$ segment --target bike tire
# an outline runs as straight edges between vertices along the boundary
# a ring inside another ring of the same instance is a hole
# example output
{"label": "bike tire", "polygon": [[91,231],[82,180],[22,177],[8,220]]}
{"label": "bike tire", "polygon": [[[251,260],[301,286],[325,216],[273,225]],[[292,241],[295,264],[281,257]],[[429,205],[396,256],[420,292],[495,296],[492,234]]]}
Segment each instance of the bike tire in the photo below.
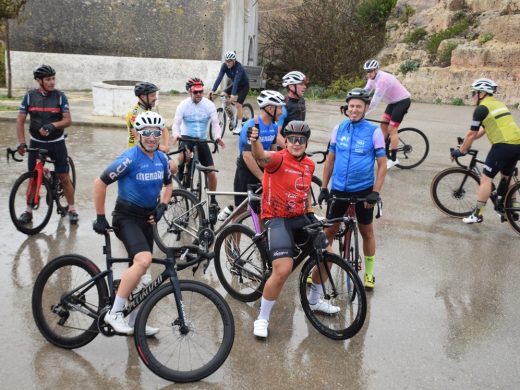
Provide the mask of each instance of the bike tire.
{"label": "bike tire", "polygon": [[196,197],[189,191],[182,189],[174,189],[166,210],[162,218],[153,226],[154,236],[154,240],[161,251],[165,253],[168,247],[187,245],[192,243],[197,236],[205,218],[204,208],[199,203]]}
{"label": "bike tire", "polygon": [[353,226],[348,226],[344,235],[342,252],[342,256],[352,267],[355,270],[359,273],[362,268],[362,264],[359,251],[359,242],[358,231],[356,227],[352,225]]}
{"label": "bike tire", "polygon": [[[56,189],[57,197],[56,202],[59,214],[63,216],[67,215],[68,209],[68,203],[65,197],[64,191],[62,185],[57,176],[56,175],[56,180],[58,180]],[[76,174],[75,165],[71,157],[68,155],[68,159],[69,171],[68,171],[74,190],[76,187]]]}
{"label": "bike tire", "polygon": [[251,104],[247,103],[245,103],[242,105],[243,111],[243,117],[242,121],[244,122],[254,117],[254,110]]}
{"label": "bike tire", "polygon": [[21,224],[17,217],[27,209],[27,199],[30,187],[34,189],[37,178],[37,173],[33,171],[23,173],[13,184],[9,198],[9,209],[11,219],[16,229],[25,234],[32,235],[39,233],[49,223],[53,208],[53,196],[51,183],[44,177],[40,189],[40,200],[37,207],[33,207],[32,220],[29,224]]}
{"label": "bike tire", "polygon": [[429,152],[429,142],[425,134],[421,131],[415,128],[403,128],[398,130],[399,140],[397,155],[399,162],[396,166],[402,169],[410,169],[418,166],[425,160]]}
{"label": "bike tire", "polygon": [[[32,313],[37,326],[42,335],[52,344],[65,349],[73,349],[86,345],[98,335],[98,318],[103,308],[109,304],[109,296],[107,286],[104,277],[88,282],[102,271],[90,260],[80,255],[65,255],[54,259],[42,269],[35,282],[32,295]],[[86,283],[81,290],[69,297],[65,296],[70,291]],[[90,315],[77,311],[77,307],[89,311]]]}
{"label": "bike tire", "polygon": [[433,179],[430,186],[430,194],[433,202],[439,210],[448,215],[453,217],[462,218],[471,214],[475,207],[477,199],[477,192],[480,184],[480,180],[477,174],[471,171],[458,167],[452,167],[439,172]]}
{"label": "bike tire", "polygon": [[516,233],[520,234],[520,182],[518,182],[509,189],[504,198],[504,211],[507,219],[513,229]]}
{"label": "bike tire", "polygon": [[[218,108],[217,109],[217,115],[219,122],[219,123],[221,130],[221,137],[223,140],[226,127],[227,115],[222,107]],[[215,137],[212,125],[210,120],[209,131],[209,135],[211,140],[215,141]]]}
{"label": "bike tire", "polygon": [[[212,374],[225,362],[233,346],[235,331],[234,320],[230,307],[221,295],[211,287],[197,281],[179,280],[182,299],[182,308],[178,308],[175,298],[173,284],[163,286],[149,296],[143,303],[136,320],[134,341],[141,360],[155,374],[167,380],[181,383],[198,381]],[[185,314],[189,330],[187,334],[182,333],[179,326],[179,309]],[[156,337],[146,337],[146,324],[157,327],[161,330]]]}
{"label": "bike tire", "polygon": [[310,286],[307,282],[307,278],[313,268],[316,264],[316,260],[312,258],[307,261],[303,266],[299,277],[300,295],[301,304],[305,314],[310,323],[322,334],[327,337],[336,340],[343,340],[348,339],[357,334],[362,327],[366,318],[367,306],[366,294],[362,283],[356,271],[338,255],[330,253],[325,253],[323,260],[326,263],[332,264],[330,271],[330,276],[324,284],[324,292],[320,298],[335,306],[339,306],[340,310],[338,313],[331,315],[323,314],[318,312],[312,311],[307,296]]}
{"label": "bike tire", "polygon": [[261,298],[263,287],[267,278],[266,266],[268,257],[266,248],[262,244],[252,239],[256,236],[254,231],[246,226],[239,224],[231,224],[222,230],[216,239],[214,249],[215,254],[214,261],[216,273],[220,282],[229,295],[242,302],[251,302]]}

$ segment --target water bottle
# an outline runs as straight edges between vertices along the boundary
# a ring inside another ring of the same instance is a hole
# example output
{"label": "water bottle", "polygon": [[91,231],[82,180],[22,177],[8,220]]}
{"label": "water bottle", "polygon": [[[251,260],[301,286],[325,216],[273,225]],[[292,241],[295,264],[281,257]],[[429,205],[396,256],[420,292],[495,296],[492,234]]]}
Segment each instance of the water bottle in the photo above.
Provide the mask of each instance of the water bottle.
{"label": "water bottle", "polygon": [[223,209],[218,215],[218,219],[219,221],[223,221],[227,219],[230,216],[234,209],[234,207],[233,205],[229,205]]}

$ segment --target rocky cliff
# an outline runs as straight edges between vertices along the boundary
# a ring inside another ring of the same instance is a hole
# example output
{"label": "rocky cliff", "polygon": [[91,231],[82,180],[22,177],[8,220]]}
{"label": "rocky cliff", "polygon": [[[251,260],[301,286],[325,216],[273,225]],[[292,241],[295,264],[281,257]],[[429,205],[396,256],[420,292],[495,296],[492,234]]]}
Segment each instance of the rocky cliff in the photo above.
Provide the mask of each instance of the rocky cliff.
{"label": "rocky cliff", "polygon": [[474,79],[481,77],[489,77],[496,81],[499,86],[497,97],[517,109],[520,102],[520,0],[398,0],[396,7],[396,13],[387,21],[388,45],[379,55],[383,68],[397,74],[412,94],[415,100],[430,102],[448,103],[461,99],[469,104],[469,87]]}

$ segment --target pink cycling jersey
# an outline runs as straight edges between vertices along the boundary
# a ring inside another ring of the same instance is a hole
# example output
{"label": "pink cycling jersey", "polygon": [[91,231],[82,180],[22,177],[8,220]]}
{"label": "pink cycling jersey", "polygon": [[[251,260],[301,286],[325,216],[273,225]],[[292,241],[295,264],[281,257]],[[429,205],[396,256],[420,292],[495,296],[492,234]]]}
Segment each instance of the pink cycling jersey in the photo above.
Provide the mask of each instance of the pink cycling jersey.
{"label": "pink cycling jersey", "polygon": [[388,104],[392,104],[411,97],[411,95],[395,76],[389,73],[379,70],[374,79],[369,79],[364,89],[368,91],[375,89],[375,93],[371,101],[371,103],[367,112],[377,107],[381,100]]}

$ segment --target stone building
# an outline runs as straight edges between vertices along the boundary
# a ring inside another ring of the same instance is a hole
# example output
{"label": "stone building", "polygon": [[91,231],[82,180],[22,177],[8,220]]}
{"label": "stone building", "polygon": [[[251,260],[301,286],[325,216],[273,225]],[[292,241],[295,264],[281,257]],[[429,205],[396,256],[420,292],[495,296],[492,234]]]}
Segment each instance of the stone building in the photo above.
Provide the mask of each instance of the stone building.
{"label": "stone building", "polygon": [[36,0],[29,0],[19,17],[10,23],[10,33],[13,88],[29,88],[35,85],[31,72],[39,63],[47,63],[55,67],[59,75],[59,87],[65,90],[91,89],[91,82],[110,80],[147,80],[155,82],[164,91],[174,90],[183,91],[186,79],[191,76],[199,76],[209,85],[215,80],[225,51],[236,50],[239,61],[245,65],[257,65],[257,0]]}

